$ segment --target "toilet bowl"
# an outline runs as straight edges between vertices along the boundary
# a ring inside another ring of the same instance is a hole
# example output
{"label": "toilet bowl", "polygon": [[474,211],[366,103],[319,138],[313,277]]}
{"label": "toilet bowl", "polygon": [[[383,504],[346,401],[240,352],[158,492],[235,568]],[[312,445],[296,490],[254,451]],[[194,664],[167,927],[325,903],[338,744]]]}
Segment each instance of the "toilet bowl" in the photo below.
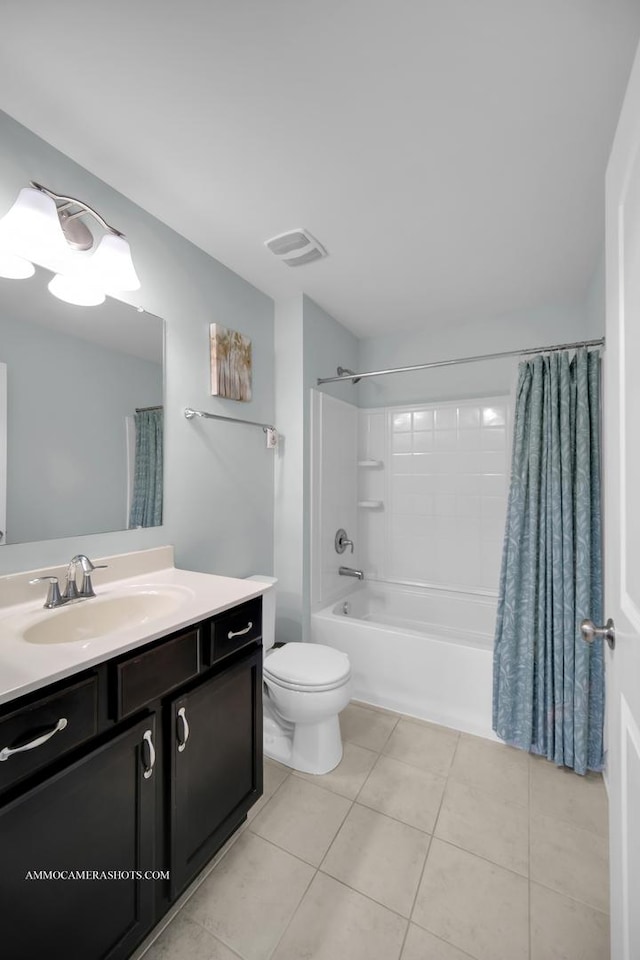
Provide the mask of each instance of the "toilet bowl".
{"label": "toilet bowl", "polygon": [[264,742],[265,755],[299,771],[314,774],[324,774],[335,768],[342,758],[343,751],[338,715],[348,704],[351,694],[351,673],[349,660],[346,654],[324,645],[293,642],[274,649],[275,635],[275,578],[255,576],[250,579],[271,585],[263,596],[263,638],[264,660],[263,666]]}

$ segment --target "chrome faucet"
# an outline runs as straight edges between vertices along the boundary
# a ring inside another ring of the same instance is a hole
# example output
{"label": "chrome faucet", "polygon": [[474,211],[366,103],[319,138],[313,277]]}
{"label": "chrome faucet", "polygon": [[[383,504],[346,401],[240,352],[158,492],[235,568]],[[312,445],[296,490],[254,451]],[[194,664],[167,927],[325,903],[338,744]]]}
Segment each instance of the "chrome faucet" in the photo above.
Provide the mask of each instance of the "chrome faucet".
{"label": "chrome faucet", "polygon": [[[107,564],[95,565],[84,555],[77,555],[72,558],[68,566],[64,591],[60,593],[58,577],[54,576],[45,576],[32,579],[28,583],[33,584],[44,582],[48,582],[49,586],[44,606],[45,609],[54,609],[66,604],[90,598],[95,596],[91,580],[91,574],[96,569],[106,568]],[[76,579],[78,565],[84,574],[79,590]]]}
{"label": "chrome faucet", "polygon": [[[90,559],[85,555],[80,554],[73,557],[70,562],[67,571],[65,588],[62,597],[63,601],[70,602],[76,600],[87,599],[95,596],[91,579],[91,575],[95,569],[102,569],[107,567],[107,564],[99,565],[94,565]],[[79,590],[76,581],[78,565],[80,567],[83,575]]]}
{"label": "chrome faucet", "polygon": [[345,566],[340,566],[338,571],[339,575],[344,576],[356,578],[360,580],[364,580],[364,574],[362,570],[360,570]]}

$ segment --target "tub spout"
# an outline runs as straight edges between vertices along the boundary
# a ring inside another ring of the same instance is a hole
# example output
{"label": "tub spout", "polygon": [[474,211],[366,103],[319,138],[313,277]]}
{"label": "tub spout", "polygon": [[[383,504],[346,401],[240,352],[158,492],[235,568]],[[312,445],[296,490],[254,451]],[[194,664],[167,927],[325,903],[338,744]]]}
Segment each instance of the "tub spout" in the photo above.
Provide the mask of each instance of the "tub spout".
{"label": "tub spout", "polygon": [[345,566],[340,566],[338,571],[339,575],[344,576],[356,578],[360,580],[364,580],[364,575],[363,571]]}

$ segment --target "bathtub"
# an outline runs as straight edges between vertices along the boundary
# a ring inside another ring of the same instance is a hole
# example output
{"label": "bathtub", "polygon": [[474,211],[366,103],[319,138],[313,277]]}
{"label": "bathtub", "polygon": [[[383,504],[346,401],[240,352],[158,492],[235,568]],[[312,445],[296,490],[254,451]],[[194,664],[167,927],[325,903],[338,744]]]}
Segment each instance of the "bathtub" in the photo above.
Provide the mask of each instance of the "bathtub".
{"label": "bathtub", "polygon": [[495,597],[440,589],[370,582],[360,586],[346,596],[311,615],[311,640],[347,652],[352,664],[353,695],[355,699],[495,740],[491,729],[492,653],[497,601]]}

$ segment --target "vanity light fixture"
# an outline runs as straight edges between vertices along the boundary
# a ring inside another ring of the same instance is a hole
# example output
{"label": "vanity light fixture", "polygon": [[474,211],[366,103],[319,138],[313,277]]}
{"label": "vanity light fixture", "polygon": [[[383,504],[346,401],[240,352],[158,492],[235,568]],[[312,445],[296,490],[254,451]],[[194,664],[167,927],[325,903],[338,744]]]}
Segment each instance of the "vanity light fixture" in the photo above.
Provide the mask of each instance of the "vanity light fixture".
{"label": "vanity light fixture", "polygon": [[[57,194],[32,180],[30,186],[21,189],[17,199],[5,216],[0,219],[0,276],[16,279],[30,277],[34,272],[34,263],[53,271],[55,275],[48,285],[50,292],[58,298],[77,305],[96,305],[104,301],[106,293],[118,293],[140,289],[140,283],[134,267],[128,242],[123,234],[110,225],[91,207],[78,199]],[[92,217],[100,226],[104,234],[97,241],[83,217]]]}

